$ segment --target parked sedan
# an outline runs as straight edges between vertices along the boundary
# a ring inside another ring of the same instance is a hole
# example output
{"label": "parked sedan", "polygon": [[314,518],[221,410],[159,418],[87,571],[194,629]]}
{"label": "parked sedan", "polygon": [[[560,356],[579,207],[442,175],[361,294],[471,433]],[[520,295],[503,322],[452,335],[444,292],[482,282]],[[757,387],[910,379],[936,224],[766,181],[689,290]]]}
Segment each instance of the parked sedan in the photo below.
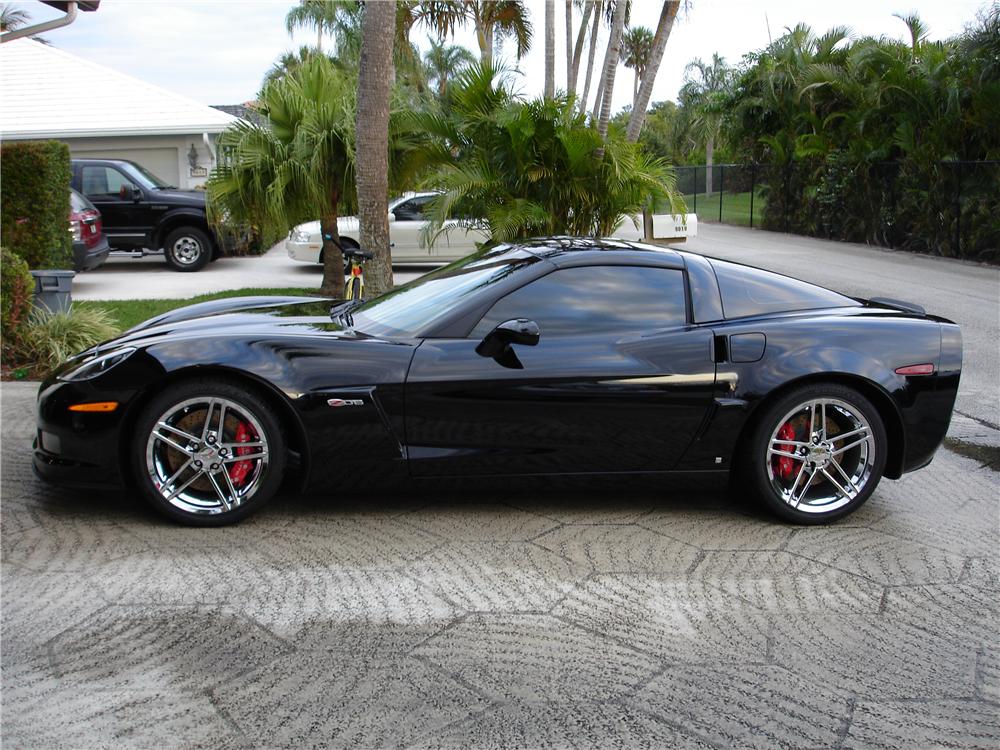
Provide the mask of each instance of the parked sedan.
{"label": "parked sedan", "polygon": [[[439,235],[432,245],[426,241],[428,218],[425,214],[427,203],[437,196],[435,191],[416,193],[408,193],[389,202],[389,210],[391,254],[393,263],[439,263],[457,260],[471,253],[488,240],[488,236],[480,230],[461,227],[456,221],[446,222],[447,229]],[[293,260],[310,263],[322,263],[322,236],[319,220],[297,225],[290,233],[285,243],[288,256]],[[680,241],[697,233],[697,215],[691,213],[684,218],[661,214],[654,218],[654,237]],[[358,248],[361,240],[358,217],[343,217],[338,220],[338,232],[344,247]],[[639,240],[643,237],[641,217],[625,217],[614,232],[616,239]]]}
{"label": "parked sedan", "polygon": [[633,474],[674,480],[740,478],[739,487],[761,499],[775,514],[799,524],[825,522],[850,514],[868,499],[883,475],[894,479],[929,463],[948,429],[961,371],[962,343],[958,325],[903,302],[855,299],[781,275],[681,251],[633,243],[556,237],[482,250],[380,297],[349,303],[283,296],[211,301],[166,313],[67,361],[40,387],[34,467],[47,480],[90,485],[131,484],[158,510],[183,524],[218,525],[242,519],[269,501],[285,480],[298,489],[333,494],[392,480],[611,475],[623,486]]}
{"label": "parked sedan", "polygon": [[72,245],[74,261],[74,268],[77,272],[95,269],[103,264],[109,256],[110,248],[108,241],[103,231],[101,214],[87,198],[74,189],[70,188],[69,230],[72,236]]}

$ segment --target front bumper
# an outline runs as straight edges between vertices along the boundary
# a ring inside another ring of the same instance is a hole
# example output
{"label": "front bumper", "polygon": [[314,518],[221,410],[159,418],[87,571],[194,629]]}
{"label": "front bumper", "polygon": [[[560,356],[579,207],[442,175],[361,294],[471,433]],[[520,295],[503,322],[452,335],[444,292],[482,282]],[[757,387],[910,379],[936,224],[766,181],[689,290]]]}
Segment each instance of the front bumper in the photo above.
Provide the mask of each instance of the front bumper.
{"label": "front bumper", "polygon": [[[33,445],[33,467],[38,476],[49,482],[65,485],[93,488],[120,488],[124,483],[121,464],[120,428],[134,393],[125,391],[99,391],[93,387],[92,381],[64,382],[50,378],[40,386],[36,415],[37,429]],[[72,412],[68,408],[72,403],[117,400],[121,406],[112,413],[90,413]]]}
{"label": "front bumper", "polygon": [[290,259],[301,262],[314,263],[318,263],[321,247],[320,243],[303,243],[294,241],[290,238],[285,240],[286,251]]}

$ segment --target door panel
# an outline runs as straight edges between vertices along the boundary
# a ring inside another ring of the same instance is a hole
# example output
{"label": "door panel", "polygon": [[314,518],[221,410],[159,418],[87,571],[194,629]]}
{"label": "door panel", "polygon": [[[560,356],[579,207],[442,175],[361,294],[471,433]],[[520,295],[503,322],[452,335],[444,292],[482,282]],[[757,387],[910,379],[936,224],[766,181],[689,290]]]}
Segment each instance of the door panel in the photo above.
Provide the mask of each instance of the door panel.
{"label": "door panel", "polygon": [[[82,165],[81,170],[81,192],[91,200],[102,215],[102,225],[112,247],[116,249],[128,249],[145,246],[146,230],[149,225],[148,207],[144,197],[137,202],[132,197],[132,190],[138,187],[132,179],[113,167],[104,165]],[[120,192],[123,187],[127,196],[122,198]]]}
{"label": "door panel", "polygon": [[536,347],[513,347],[524,369],[510,369],[475,353],[477,339],[426,340],[415,353],[406,384],[406,437],[412,474],[423,476],[639,471],[666,471],[673,467],[691,441],[711,402],[716,369],[711,357],[711,331],[687,328],[648,336],[611,337],[606,334],[543,338]]}

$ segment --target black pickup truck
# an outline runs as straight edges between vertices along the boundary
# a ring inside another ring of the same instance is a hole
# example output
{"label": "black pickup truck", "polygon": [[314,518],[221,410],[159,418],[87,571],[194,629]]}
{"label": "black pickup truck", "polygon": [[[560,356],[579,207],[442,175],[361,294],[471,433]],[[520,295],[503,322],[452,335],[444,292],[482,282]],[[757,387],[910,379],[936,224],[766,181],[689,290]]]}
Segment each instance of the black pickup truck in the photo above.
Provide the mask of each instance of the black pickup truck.
{"label": "black pickup truck", "polygon": [[115,159],[72,159],[72,187],[85,195],[101,213],[104,230],[113,251],[133,253],[136,257],[162,249],[166,261],[173,269],[187,272],[200,270],[225,252],[225,247],[208,226],[204,191],[180,190],[165,183],[142,166],[131,161]]}

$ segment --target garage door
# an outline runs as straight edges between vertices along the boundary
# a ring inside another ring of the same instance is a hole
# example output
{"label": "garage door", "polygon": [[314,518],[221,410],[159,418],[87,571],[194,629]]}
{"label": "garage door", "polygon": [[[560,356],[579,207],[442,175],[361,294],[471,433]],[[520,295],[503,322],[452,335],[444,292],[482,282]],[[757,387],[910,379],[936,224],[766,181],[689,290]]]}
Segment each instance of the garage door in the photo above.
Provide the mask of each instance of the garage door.
{"label": "garage door", "polygon": [[168,184],[180,187],[178,157],[178,148],[119,149],[81,149],[71,148],[72,157],[85,158],[120,159],[133,161],[141,165]]}

